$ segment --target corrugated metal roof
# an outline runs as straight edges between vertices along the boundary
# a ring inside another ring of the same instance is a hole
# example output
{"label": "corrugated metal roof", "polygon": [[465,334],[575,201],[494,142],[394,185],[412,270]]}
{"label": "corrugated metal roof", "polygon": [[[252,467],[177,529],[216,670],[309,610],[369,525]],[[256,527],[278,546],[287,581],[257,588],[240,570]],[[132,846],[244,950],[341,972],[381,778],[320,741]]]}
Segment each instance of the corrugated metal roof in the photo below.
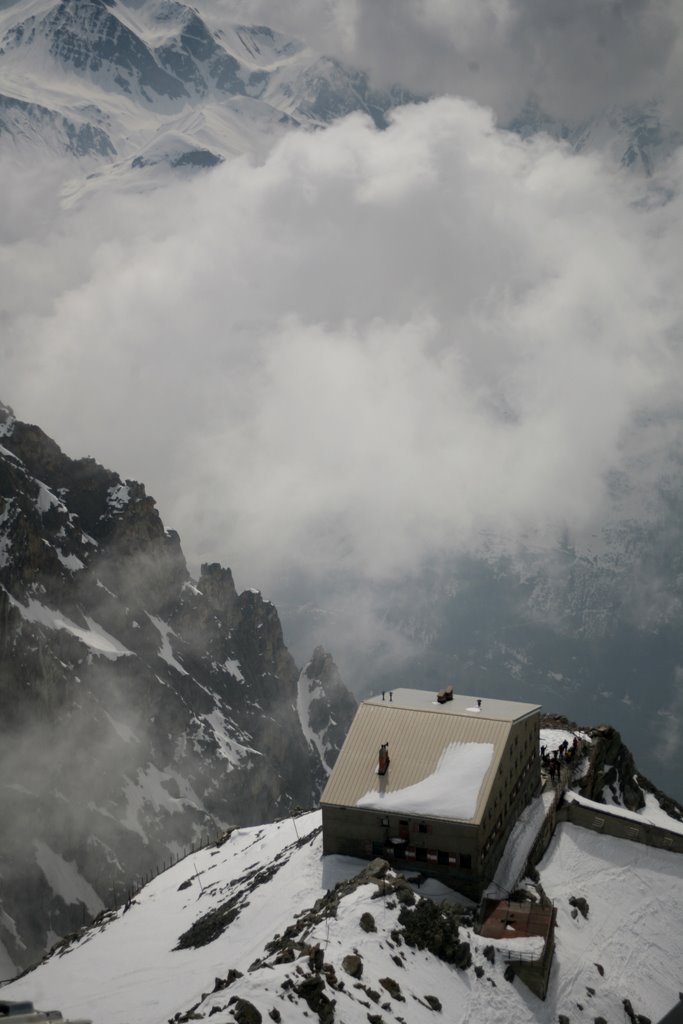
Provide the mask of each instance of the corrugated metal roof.
{"label": "corrugated metal roof", "polygon": [[[480,821],[513,721],[538,709],[536,705],[516,705],[518,714],[489,714],[489,704],[509,705],[513,702],[486,702],[481,712],[466,711],[466,707],[476,707],[476,699],[460,696],[442,706],[435,702],[434,695],[425,691],[393,690],[393,699],[371,698],[360,705],[321,799],[321,803],[339,806],[353,806],[369,792],[388,793],[413,785],[433,774],[444,751],[451,743],[489,743],[493,745],[493,757],[481,783],[474,817],[469,819],[474,825]],[[390,767],[385,776],[377,776],[378,751],[381,743],[389,743]],[[458,781],[455,777],[452,784],[457,787]]]}

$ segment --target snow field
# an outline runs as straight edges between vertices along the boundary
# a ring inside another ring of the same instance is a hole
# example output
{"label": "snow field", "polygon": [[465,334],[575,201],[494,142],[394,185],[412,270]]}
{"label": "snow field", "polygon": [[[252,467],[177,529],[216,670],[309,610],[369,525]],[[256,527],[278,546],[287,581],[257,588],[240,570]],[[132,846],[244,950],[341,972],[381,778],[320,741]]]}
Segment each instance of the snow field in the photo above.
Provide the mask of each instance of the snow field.
{"label": "snow field", "polygon": [[[327,964],[332,964],[345,990],[324,989],[329,998],[336,1000],[335,1021],[345,1024],[366,1024],[368,1012],[381,1014],[387,1022],[401,1016],[409,1024],[433,1024],[438,1018],[457,1024],[532,1024],[556,1024],[558,1013],[564,1013],[573,1024],[602,1015],[610,1024],[624,1020],[622,998],[630,998],[636,1012],[657,1020],[674,1004],[683,985],[683,857],[579,829],[571,825],[560,826],[540,867],[541,883],[557,908],[556,952],[547,1000],[541,1003],[517,978],[512,985],[504,980],[505,960],[499,954],[493,966],[483,956],[483,947],[494,944],[461,928],[460,937],[471,943],[474,964],[485,968],[483,977],[451,967],[425,951],[414,950],[391,939],[400,911],[391,896],[373,898],[378,888],[366,883],[341,899],[336,916],[323,919],[297,938],[312,945],[319,942]],[[55,1006],[72,1015],[90,1016],[96,1024],[164,1024],[170,1017],[197,1004],[232,967],[244,974],[226,989],[207,996],[197,1009],[215,1024],[235,1021],[228,1001],[233,995],[250,1000],[266,1019],[275,1006],[286,1024],[310,1024],[315,1015],[284,981],[297,985],[310,974],[307,957],[278,965],[264,947],[340,879],[352,877],[366,863],[339,857],[323,858],[320,834],[296,849],[297,836],[312,836],[322,821],[319,811],[295,819],[236,831],[224,845],[192,855],[148,884],[127,912],[119,911],[112,923],[89,932],[63,956],[55,955],[36,970],[2,990],[5,998],[30,998],[39,1006]],[[248,904],[218,939],[198,949],[174,950],[180,935],[208,910],[217,907],[242,887],[245,874],[277,866],[284,851],[283,865],[272,878],[245,894]],[[363,957],[362,984],[381,994],[378,1005],[340,967],[345,954],[356,951]],[[589,903],[588,919],[572,915],[569,896],[583,896]],[[399,983],[405,1002],[391,998],[379,982],[388,976]],[[366,933],[358,926],[362,913],[372,913],[378,931]],[[427,1006],[424,996],[437,995],[444,1007],[443,1019]]]}

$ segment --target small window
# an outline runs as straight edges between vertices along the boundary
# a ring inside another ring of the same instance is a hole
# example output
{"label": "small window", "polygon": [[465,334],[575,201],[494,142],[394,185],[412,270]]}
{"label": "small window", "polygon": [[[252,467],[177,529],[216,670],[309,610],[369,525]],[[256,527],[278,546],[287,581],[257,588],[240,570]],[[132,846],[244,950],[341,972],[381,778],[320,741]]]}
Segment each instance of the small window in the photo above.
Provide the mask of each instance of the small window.
{"label": "small window", "polygon": [[438,850],[437,853],[437,860],[440,865],[448,865],[449,861],[449,856],[446,851]]}
{"label": "small window", "polygon": [[416,861],[420,861],[425,862],[427,861],[427,850],[424,848],[420,848],[416,848],[416,853],[415,857]]}
{"label": "small window", "polygon": [[459,858],[460,867],[464,870],[471,870],[472,864],[472,859],[470,854],[461,854]]}
{"label": "small window", "polygon": [[420,822],[418,826],[418,832],[424,834],[428,833],[429,829],[428,825],[424,822]]}

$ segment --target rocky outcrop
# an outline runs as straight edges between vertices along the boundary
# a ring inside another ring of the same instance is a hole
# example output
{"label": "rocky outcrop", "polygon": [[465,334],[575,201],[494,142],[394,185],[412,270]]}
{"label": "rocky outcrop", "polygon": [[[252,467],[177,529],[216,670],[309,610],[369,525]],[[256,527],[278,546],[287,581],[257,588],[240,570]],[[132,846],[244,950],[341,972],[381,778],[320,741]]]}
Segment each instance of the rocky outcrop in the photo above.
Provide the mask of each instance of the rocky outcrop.
{"label": "rocky outcrop", "polygon": [[196,581],[190,578],[177,533],[167,530],[143,484],[125,481],[90,458],[72,460],[36,426],[18,422],[8,408],[0,405],[0,809],[5,837],[0,855],[0,939],[14,963],[22,967],[42,952],[52,935],[63,935],[121,896],[136,879],[201,838],[235,824],[254,824],[316,803],[326,772],[320,752],[336,752],[332,721],[345,722],[351,700],[327,655],[322,666],[334,683],[315,690],[316,719],[303,732],[297,706],[299,671],[286,647],[277,610],[256,591],[237,592],[230,569],[207,563]]}
{"label": "rocky outcrop", "polygon": [[542,728],[578,731],[588,737],[589,741],[583,748],[584,765],[582,775],[572,783],[582,796],[600,803],[613,803],[633,811],[644,809],[646,803],[645,796],[651,794],[667,814],[679,821],[683,821],[683,806],[660,790],[637,770],[632,752],[624,743],[618,730],[611,726],[602,724],[594,727],[581,727],[563,716],[555,714],[542,715]]}
{"label": "rocky outcrop", "polygon": [[324,767],[328,772],[334,765],[337,754],[346,736],[356,710],[357,702],[344,685],[333,658],[322,646],[317,646],[311,659],[301,672],[298,684],[299,711],[304,732],[311,735]]}

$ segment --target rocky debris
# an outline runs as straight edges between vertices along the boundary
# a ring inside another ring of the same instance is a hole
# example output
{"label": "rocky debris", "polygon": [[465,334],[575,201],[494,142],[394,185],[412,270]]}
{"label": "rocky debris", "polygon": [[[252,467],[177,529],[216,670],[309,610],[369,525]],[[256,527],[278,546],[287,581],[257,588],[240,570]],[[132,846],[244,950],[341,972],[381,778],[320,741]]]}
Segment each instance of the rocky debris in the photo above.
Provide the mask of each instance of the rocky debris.
{"label": "rocky debris", "polygon": [[635,1013],[632,1004],[628,998],[625,998],[621,1001],[623,1002],[624,1012],[631,1022],[631,1024],[651,1024],[650,1018],[643,1015]]}
{"label": "rocky debris", "polygon": [[265,867],[253,869],[231,883],[231,888],[236,890],[225,901],[202,916],[188,929],[181,935],[174,949],[197,948],[206,945],[218,938],[238,917],[241,912],[248,904],[248,895],[252,893],[261,885],[270,881],[288,861],[292,851],[312,841],[321,831],[320,826],[311,834],[300,838],[281,851],[272,863]]}
{"label": "rocky debris", "polygon": [[405,998],[402,994],[399,983],[390,977],[387,977],[379,979],[379,983],[389,994],[392,998],[398,1001],[405,1001]]}
{"label": "rocky debris", "polygon": [[407,945],[420,949],[425,949],[446,962],[452,964],[461,969],[468,969],[472,962],[470,946],[468,942],[460,941],[458,937],[458,928],[462,914],[454,907],[445,905],[437,906],[432,900],[421,898],[414,907],[403,906],[399,913],[399,921],[403,928],[403,937]]}
{"label": "rocky debris", "polygon": [[620,733],[613,726],[582,727],[560,714],[544,714],[541,719],[541,727],[585,733],[591,739],[584,752],[588,760],[587,768],[582,778],[575,784],[581,795],[599,803],[605,803],[604,790],[608,788],[615,802],[633,811],[641,810],[645,805],[645,793],[651,793],[665,812],[676,820],[683,822],[683,806],[668,796],[636,770],[632,753],[623,743]]}
{"label": "rocky debris", "polygon": [[295,990],[304,1000],[312,1011],[317,1014],[321,1024],[330,1024],[334,1019],[334,1011],[335,1001],[329,998],[325,991],[325,979],[321,974],[316,973],[308,976],[295,986]]}
{"label": "rocky debris", "polygon": [[203,1019],[204,1014],[197,1012],[201,1001],[194,1004],[191,1008],[184,1012],[177,1012],[171,1019],[170,1017],[168,1024],[186,1024],[190,1021]]}
{"label": "rocky debris", "polygon": [[581,793],[590,799],[604,802],[603,791],[606,787],[610,789],[614,798],[628,809],[634,811],[642,809],[645,805],[643,790],[636,777],[636,772],[632,754],[623,743],[619,732],[611,726],[602,725],[587,731],[593,741],[588,748],[589,768],[581,784]]}
{"label": "rocky debris", "polygon": [[238,1024],[262,1024],[262,1016],[259,1010],[248,1000],[233,995],[229,1002],[229,1005]]}
{"label": "rocky debris", "polygon": [[484,947],[483,952],[484,957],[493,965],[495,961],[495,949],[492,945],[488,945]]}
{"label": "rocky debris", "polygon": [[228,987],[244,975],[238,969],[231,968],[228,973],[227,977],[224,979],[216,978],[213,991],[214,993],[223,990]]}
{"label": "rocky debris", "polygon": [[361,916],[359,924],[362,930],[368,933],[377,931],[375,921],[373,915],[368,912],[364,912]]}
{"label": "rocky debris", "polygon": [[569,904],[581,913],[584,919],[588,919],[589,905],[584,897],[575,897],[573,896],[568,899]]}
{"label": "rocky debris", "polygon": [[376,886],[376,896],[381,897],[410,888],[404,879],[390,872],[389,863],[380,858],[376,858],[354,877],[336,884],[335,888],[316,901],[313,907],[300,914],[294,922],[288,926],[282,934],[274,937],[265,947],[267,954],[275,954],[276,962],[282,962],[281,958],[295,958],[308,953],[309,946],[305,941],[305,935],[316,925],[330,916],[335,916],[341,900],[362,885],[372,884]]}
{"label": "rocky debris", "polygon": [[559,1014],[558,1017],[558,1024],[571,1024],[570,1019],[564,1014]]}
{"label": "rocky debris", "polygon": [[433,1011],[438,1012],[442,1012],[442,1005],[440,1000],[436,996],[432,995],[425,995],[425,1000]]}
{"label": "rocky debris", "polygon": [[505,969],[504,974],[504,979],[510,983],[513,983],[516,975],[514,967],[510,964],[508,964]]}
{"label": "rocky debris", "polygon": [[595,963],[594,965],[596,968],[601,977],[604,977],[605,973],[603,965],[599,963]]}
{"label": "rocky debris", "polygon": [[342,969],[353,978],[358,978],[362,977],[363,969],[363,963],[360,955],[354,954],[347,954],[342,961]]}

